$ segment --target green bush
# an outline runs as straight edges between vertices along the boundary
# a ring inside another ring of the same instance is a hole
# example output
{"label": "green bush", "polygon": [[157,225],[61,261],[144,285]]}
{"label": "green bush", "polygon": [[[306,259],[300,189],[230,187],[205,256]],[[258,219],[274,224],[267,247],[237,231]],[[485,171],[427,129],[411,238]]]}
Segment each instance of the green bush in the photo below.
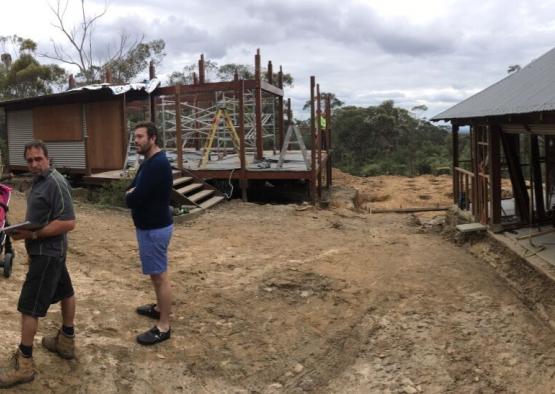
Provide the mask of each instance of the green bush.
{"label": "green bush", "polygon": [[123,179],[121,180],[113,181],[103,186],[98,190],[92,194],[92,202],[97,204],[120,207],[126,207],[125,198],[125,194],[126,190],[131,182],[131,179]]}
{"label": "green bush", "polygon": [[416,168],[418,175],[429,174],[433,173],[432,172],[432,165],[428,162],[424,161],[420,161],[422,162],[417,163]]}

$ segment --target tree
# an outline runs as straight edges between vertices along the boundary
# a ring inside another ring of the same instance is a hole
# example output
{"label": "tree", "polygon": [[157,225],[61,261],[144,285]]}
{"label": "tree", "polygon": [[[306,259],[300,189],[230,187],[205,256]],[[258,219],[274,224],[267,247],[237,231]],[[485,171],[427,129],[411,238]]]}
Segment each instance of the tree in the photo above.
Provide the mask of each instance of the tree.
{"label": "tree", "polygon": [[[171,74],[169,79],[169,83],[173,85],[178,83],[183,84],[193,84],[193,75],[196,71],[198,76],[198,63],[193,63],[184,67],[182,71],[175,71]],[[208,82],[217,76],[218,68],[217,63],[211,60],[205,60],[204,64],[205,74],[205,81]]]}
{"label": "tree", "polygon": [[424,173],[428,173],[436,167],[448,166],[450,159],[450,141],[449,132],[432,124],[427,121],[416,119],[406,110],[395,106],[394,101],[386,101],[378,106],[372,106],[365,108],[350,106],[345,106],[336,110],[333,116],[334,161],[339,168],[357,175],[378,175],[382,174],[413,175]]}
{"label": "tree", "polygon": [[146,68],[151,57],[155,62],[160,62],[165,55],[163,51],[165,44],[163,40],[159,40],[143,43],[143,36],[134,38],[123,32],[119,36],[115,49],[111,51],[102,59],[97,48],[93,33],[97,23],[107,12],[107,6],[99,13],[92,15],[88,14],[85,4],[85,0],[81,0],[81,22],[70,28],[66,19],[66,14],[69,4],[69,0],[56,0],[55,5],[50,7],[57,21],[52,25],[62,32],[69,44],[69,49],[59,43],[52,41],[52,53],[44,53],[43,56],[78,68],[79,72],[76,76],[85,84],[97,83],[101,81],[102,72],[108,67],[112,68],[112,74],[116,82],[123,83],[127,82]]}
{"label": "tree", "polygon": [[106,64],[104,67],[110,69],[112,73],[113,82],[123,84],[128,82],[148,67],[151,60],[156,64],[160,63],[165,55],[163,51],[165,47],[165,42],[160,39],[144,43],[140,43],[121,57]]}
{"label": "tree", "polygon": [[[225,64],[221,66],[218,66],[217,62],[210,60],[205,60],[205,81],[209,82],[217,79],[221,81],[232,81],[235,77],[235,73],[236,71],[240,79],[254,79],[255,77],[254,67],[249,65],[232,63]],[[171,84],[179,83],[186,84],[193,84],[193,73],[198,71],[198,63],[192,63],[192,64],[185,66],[181,72],[174,72],[170,75],[169,82]],[[294,80],[290,73],[283,73],[283,82],[284,86],[293,86]],[[263,68],[261,71],[263,80],[267,80],[267,69]],[[278,73],[273,73],[273,80],[275,84],[278,80]]]}
{"label": "tree", "polygon": [[223,81],[228,81],[233,80],[236,71],[240,79],[250,80],[255,78],[254,67],[248,65],[240,64],[230,63],[222,65],[218,69],[218,77]]}
{"label": "tree", "polygon": [[5,99],[30,97],[52,93],[55,88],[59,88],[66,82],[66,74],[65,70],[58,66],[53,64],[41,64],[35,59],[36,42],[14,35],[8,36],[0,37],[0,43],[2,47],[0,70],[0,98]]}
{"label": "tree", "polygon": [[[321,100],[321,104],[320,102],[322,113],[325,109],[325,103],[327,98],[329,97],[330,99],[330,105],[332,112],[333,113],[335,109],[342,107],[344,104],[344,102],[337,98],[335,94],[334,93],[326,92],[321,92],[320,94]],[[310,99],[305,102],[305,103],[302,110],[306,110],[310,109],[311,103]],[[315,109],[317,104],[315,101]],[[317,100],[316,96],[314,100]]]}

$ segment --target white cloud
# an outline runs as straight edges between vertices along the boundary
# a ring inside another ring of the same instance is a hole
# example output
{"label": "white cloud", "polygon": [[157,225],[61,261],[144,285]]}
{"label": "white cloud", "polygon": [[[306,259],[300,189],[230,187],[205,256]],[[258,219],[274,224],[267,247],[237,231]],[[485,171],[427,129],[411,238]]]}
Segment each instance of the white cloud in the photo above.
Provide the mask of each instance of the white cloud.
{"label": "white cloud", "polygon": [[[234,1],[112,0],[96,36],[106,46],[123,28],[129,33],[144,34],[147,40],[162,38],[167,42],[167,57],[158,71],[167,74],[197,60],[200,52],[221,64],[231,62],[252,64],[256,48],[261,48],[264,65],[270,58],[276,67],[281,65],[295,77],[295,86],[286,93],[293,98],[295,110],[299,111],[309,95],[308,84],[310,75],[316,75],[323,91],[331,91],[348,104],[368,106],[390,98],[406,108],[425,103],[429,108],[427,117],[439,112],[505,76],[507,67],[512,64],[524,65],[550,49],[555,28],[555,2],[540,0],[422,0],[417,2],[406,0],[346,0],[341,2],[328,0],[238,0]],[[49,24],[54,21],[45,2],[19,0],[4,4],[0,35],[16,34],[35,39],[45,51],[50,37],[60,41],[60,34]],[[102,10],[104,0],[88,1],[94,11]],[[68,15],[76,19],[79,15],[72,9]]]}

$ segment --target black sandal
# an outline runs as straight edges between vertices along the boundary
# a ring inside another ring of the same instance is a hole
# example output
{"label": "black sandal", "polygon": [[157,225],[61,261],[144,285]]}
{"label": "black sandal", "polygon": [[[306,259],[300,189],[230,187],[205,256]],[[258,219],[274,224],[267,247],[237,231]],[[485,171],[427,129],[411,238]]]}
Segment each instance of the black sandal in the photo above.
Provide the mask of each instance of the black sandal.
{"label": "black sandal", "polygon": [[148,304],[141,306],[137,307],[136,312],[140,315],[149,317],[155,319],[160,319],[160,312],[155,309],[156,305],[157,304]]}

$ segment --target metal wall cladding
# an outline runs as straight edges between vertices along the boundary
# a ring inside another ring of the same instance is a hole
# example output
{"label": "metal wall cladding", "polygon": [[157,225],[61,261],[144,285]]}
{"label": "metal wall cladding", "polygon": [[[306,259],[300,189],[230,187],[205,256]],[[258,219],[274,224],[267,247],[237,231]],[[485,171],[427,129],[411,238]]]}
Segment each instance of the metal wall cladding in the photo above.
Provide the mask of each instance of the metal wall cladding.
{"label": "metal wall cladding", "polygon": [[52,166],[59,169],[63,168],[74,169],[86,169],[85,150],[85,146],[83,141],[76,141],[74,142],[48,142],[47,145]]}
{"label": "metal wall cladding", "polygon": [[[23,154],[25,144],[33,140],[33,119],[32,110],[24,110],[20,111],[12,111],[8,112],[8,136],[9,164],[12,165],[26,166]],[[86,169],[85,148],[84,141],[73,141],[69,142],[47,142],[51,163],[55,168]]]}
{"label": "metal wall cladding", "polygon": [[18,165],[27,166],[23,156],[24,148],[25,144],[33,140],[33,121],[32,110],[23,110],[21,111],[11,111],[7,112],[7,117],[9,161],[9,165]]}

